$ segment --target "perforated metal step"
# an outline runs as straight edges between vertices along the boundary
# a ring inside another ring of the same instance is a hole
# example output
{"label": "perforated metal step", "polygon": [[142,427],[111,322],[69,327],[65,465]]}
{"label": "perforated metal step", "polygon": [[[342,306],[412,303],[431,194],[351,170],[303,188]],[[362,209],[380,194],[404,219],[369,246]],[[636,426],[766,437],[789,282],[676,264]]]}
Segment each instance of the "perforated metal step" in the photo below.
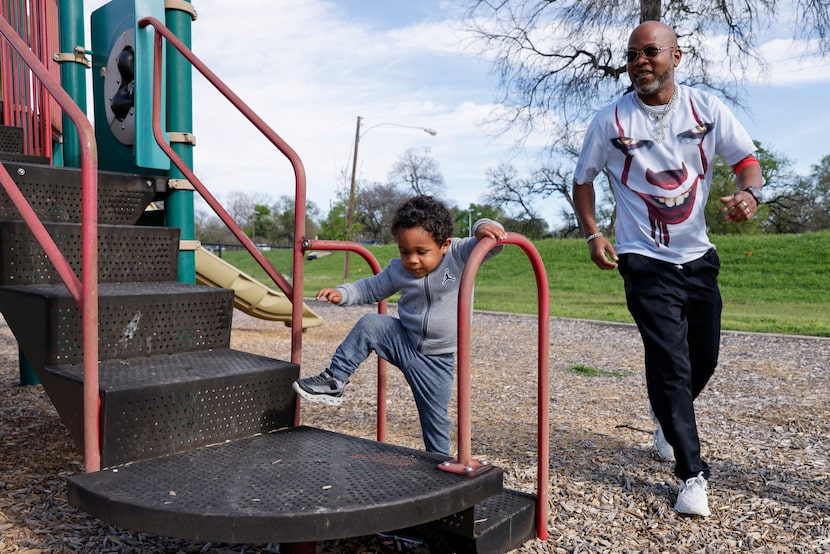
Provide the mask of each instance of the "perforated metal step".
{"label": "perforated metal step", "polygon": [[[168,353],[205,350],[229,346],[234,291],[174,282],[161,283],[102,283],[99,287],[99,360],[124,359]],[[45,366],[81,362],[83,351],[80,310],[63,284],[0,287],[0,309],[31,364],[36,370]]]}
{"label": "perforated metal step", "polygon": [[[175,281],[177,276],[179,230],[175,228],[101,225],[98,229],[98,282]],[[25,223],[21,221],[0,221],[0,285],[56,284],[61,282],[60,277]],[[77,276],[82,277],[82,245],[81,228],[78,224],[62,223],[45,223],[45,227]]]}
{"label": "perforated metal step", "polygon": [[537,497],[526,493],[505,489],[499,494],[486,499],[475,506],[453,515],[413,528],[405,530],[405,534],[422,538],[430,547],[431,552],[452,552],[456,554],[500,554],[514,549],[536,536],[535,506]]}
{"label": "perforated metal step", "polygon": [[297,427],[166,457],[147,460],[91,474],[73,476],[68,479],[69,503],[90,514],[120,527],[185,539],[242,543],[306,542],[358,536],[412,526],[460,512],[502,491],[502,472],[498,467],[472,478],[438,470],[437,465],[444,460],[442,456],[306,427]]}
{"label": "perforated metal step", "polygon": [[[291,384],[299,375],[299,365],[230,349],[216,350],[107,361],[99,364],[99,373],[102,465],[109,466],[173,453],[211,444],[250,436],[293,425],[296,400]],[[46,367],[42,381],[62,419],[77,445],[83,445],[82,397],[83,369],[81,363]]]}
{"label": "perforated metal step", "polygon": [[[81,169],[9,161],[3,164],[41,220],[46,221],[80,223],[82,214]],[[147,176],[100,171],[98,175],[98,195],[99,199],[98,220],[100,224],[135,224],[151,201],[166,188],[166,178],[155,176]],[[20,220],[21,216],[3,189],[0,189],[0,219]]]}

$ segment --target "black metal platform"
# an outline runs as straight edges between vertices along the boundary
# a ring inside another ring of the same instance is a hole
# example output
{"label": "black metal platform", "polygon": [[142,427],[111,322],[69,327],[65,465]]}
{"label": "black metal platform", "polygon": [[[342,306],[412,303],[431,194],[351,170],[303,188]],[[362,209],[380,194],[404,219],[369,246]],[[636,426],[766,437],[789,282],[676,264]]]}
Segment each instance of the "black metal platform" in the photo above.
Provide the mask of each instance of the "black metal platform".
{"label": "black metal platform", "polygon": [[496,467],[476,477],[465,477],[436,469],[445,458],[438,455],[306,427],[297,427],[161,458],[141,461],[95,473],[73,476],[68,479],[69,503],[98,518],[124,528],[184,539],[243,543],[306,542],[364,535],[397,529],[446,517],[467,509],[502,490],[502,471]]}

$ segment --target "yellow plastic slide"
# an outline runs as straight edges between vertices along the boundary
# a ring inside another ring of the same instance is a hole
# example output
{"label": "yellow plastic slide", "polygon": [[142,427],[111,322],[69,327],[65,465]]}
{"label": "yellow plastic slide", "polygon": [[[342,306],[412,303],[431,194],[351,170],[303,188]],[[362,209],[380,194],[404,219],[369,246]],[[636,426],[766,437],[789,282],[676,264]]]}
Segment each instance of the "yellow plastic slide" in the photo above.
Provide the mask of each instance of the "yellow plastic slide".
{"label": "yellow plastic slide", "polygon": [[[241,271],[200,246],[195,252],[196,280],[198,284],[221,288],[233,289],[234,293],[234,307],[252,316],[263,319],[283,322],[290,326],[292,303],[282,292],[271,289],[259,281]],[[307,305],[303,304],[303,329],[322,325],[322,318],[310,309]]]}

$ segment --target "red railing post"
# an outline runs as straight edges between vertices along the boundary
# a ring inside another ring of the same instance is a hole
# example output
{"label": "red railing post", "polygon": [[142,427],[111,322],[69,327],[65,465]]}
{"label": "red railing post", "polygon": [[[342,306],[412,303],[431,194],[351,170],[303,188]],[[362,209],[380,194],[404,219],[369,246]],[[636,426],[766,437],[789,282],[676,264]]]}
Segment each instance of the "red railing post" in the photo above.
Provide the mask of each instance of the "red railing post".
{"label": "red railing post", "polygon": [[[138,23],[140,29],[151,25],[155,32],[153,72],[153,131],[156,141],[165,153],[262,268],[292,302],[292,344],[291,361],[300,365],[301,360],[304,265],[302,246],[305,239],[306,197],[306,180],[304,167],[297,153],[216,75],[177,37],[165,26],[154,17],[144,17]],[[160,115],[162,37],[183,56],[290,161],[295,175],[295,207],[293,264],[292,283],[288,282],[247,236],[193,172],[164,139]]]}
{"label": "red railing post", "polygon": [[537,537],[542,540],[547,540],[547,519],[549,480],[549,411],[550,407],[549,336],[549,314],[550,308],[548,282],[545,267],[537,250],[527,238],[515,233],[507,233],[507,237],[499,241],[489,237],[480,241],[471,254],[462,273],[459,290],[458,309],[458,456],[439,465],[439,469],[465,475],[475,475],[491,468],[486,461],[472,460],[471,431],[471,337],[472,293],[476,274],[487,253],[498,244],[514,244],[522,248],[530,260],[536,279],[538,303],[537,452],[537,487],[536,510]]}
{"label": "red railing post", "polygon": [[78,279],[35,213],[4,168],[0,174],[3,186],[42,247],[81,309],[84,377],[83,388],[83,415],[85,471],[91,472],[100,470],[98,350],[98,203],[97,186],[98,156],[93,128],[85,114],[70,97],[4,18],[0,16],[0,32],[6,39],[48,91],[74,124],[80,137],[82,193],[82,282]]}
{"label": "red railing post", "polygon": [[[361,244],[348,241],[324,240],[306,240],[303,245],[303,250],[327,250],[359,253],[368,264],[375,275],[381,272],[381,268],[376,258]],[[378,356],[378,364],[377,377],[378,381],[377,402],[377,429],[376,434],[378,442],[386,442],[386,414],[387,380],[386,361]],[[378,313],[387,314],[387,301],[383,300],[378,303]],[[298,412],[296,424],[299,424],[299,414]]]}

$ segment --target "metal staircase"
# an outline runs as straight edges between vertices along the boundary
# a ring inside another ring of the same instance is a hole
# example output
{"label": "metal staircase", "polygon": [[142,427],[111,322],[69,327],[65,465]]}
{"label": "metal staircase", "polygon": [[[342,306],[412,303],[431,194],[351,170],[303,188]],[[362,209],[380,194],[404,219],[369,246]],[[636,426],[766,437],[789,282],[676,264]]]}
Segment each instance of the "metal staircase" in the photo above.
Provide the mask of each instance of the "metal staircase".
{"label": "metal staircase", "polygon": [[[68,478],[69,502],[94,516],[124,528],[187,539],[241,543],[277,543],[309,546],[314,542],[406,528],[420,533],[434,544],[460,552],[503,552],[533,537],[533,496],[502,491],[502,471],[496,467],[471,478],[435,469],[445,459],[438,455],[294,425],[296,398],[290,386],[299,373],[298,365],[229,348],[234,291],[176,282],[178,230],[137,224],[147,205],[163,193],[164,179],[137,175],[101,172],[99,176],[99,402],[98,417],[102,470]],[[0,310],[77,445],[83,445],[83,377],[80,310],[8,197],[0,191]],[[79,272],[81,256],[79,170],[10,161],[3,163],[75,271]]]}

